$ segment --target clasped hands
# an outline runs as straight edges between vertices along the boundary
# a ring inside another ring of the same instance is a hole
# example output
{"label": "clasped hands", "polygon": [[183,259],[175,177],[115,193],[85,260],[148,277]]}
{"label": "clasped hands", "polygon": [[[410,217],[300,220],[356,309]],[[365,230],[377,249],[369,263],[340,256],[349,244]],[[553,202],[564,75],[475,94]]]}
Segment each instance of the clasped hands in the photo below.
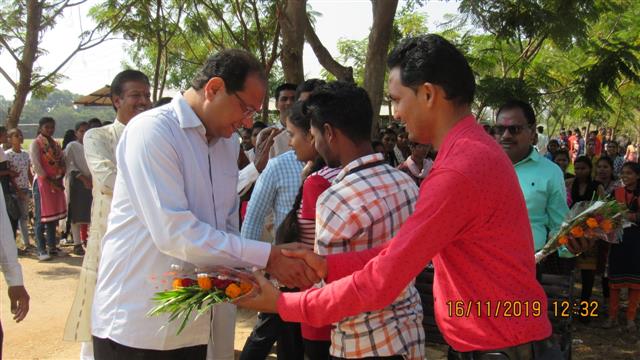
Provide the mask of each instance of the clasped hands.
{"label": "clasped hands", "polygon": [[[306,289],[319,282],[326,277],[327,272],[326,265],[326,260],[321,256],[307,249],[301,248],[299,244],[285,244],[272,247],[267,266],[265,270],[271,277],[276,279],[279,283],[289,288],[295,288]],[[234,303],[238,306],[264,312],[277,313],[277,301],[280,296],[280,292],[269,280],[265,278],[261,271],[256,271],[254,274],[260,287],[260,291],[256,296],[244,298]]]}

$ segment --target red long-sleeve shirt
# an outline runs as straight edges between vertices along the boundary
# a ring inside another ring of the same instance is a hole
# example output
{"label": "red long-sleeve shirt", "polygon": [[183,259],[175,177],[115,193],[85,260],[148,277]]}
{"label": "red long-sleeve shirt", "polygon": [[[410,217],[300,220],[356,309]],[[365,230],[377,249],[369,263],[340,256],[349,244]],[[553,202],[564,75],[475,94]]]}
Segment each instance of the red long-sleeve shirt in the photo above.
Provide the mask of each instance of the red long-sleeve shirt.
{"label": "red long-sleeve shirt", "polygon": [[[432,258],[436,269],[433,288],[436,319],[440,330],[448,343],[456,350],[465,351],[498,349],[546,338],[552,333],[547,316],[546,295],[536,279],[532,235],[524,199],[512,164],[497,143],[469,116],[458,122],[445,138],[430,174],[422,184],[415,212],[386,246],[364,251],[327,256],[328,283],[326,287],[298,293],[283,293],[278,301],[278,311],[285,321],[307,322],[315,326],[336,322],[345,317],[382,308],[392,302],[411,280],[415,278]],[[461,311],[455,314],[457,304]]]}

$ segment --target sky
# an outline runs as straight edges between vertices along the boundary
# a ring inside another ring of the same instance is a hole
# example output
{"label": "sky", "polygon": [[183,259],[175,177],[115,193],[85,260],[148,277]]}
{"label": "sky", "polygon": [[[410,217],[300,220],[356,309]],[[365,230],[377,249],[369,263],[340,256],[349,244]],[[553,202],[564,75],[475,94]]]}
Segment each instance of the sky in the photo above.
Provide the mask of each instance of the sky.
{"label": "sky", "polygon": [[[88,50],[79,53],[59,71],[66,77],[59,83],[58,88],[80,94],[87,94],[110,83],[112,79],[122,68],[123,62],[128,59],[127,48],[131,43],[121,39],[108,41]],[[369,0],[309,0],[308,2],[314,10],[322,14],[316,21],[316,31],[319,38],[334,57],[339,55],[336,46],[338,39],[361,39],[368,36],[372,20],[371,4]],[[90,7],[101,1],[90,0],[88,2],[68,10],[53,29],[45,33],[42,44],[47,53],[38,60],[37,65],[45,70],[53,70],[77,46],[78,36],[82,30],[89,30],[93,24],[87,13]],[[425,1],[423,8],[416,10],[427,14],[429,30],[437,30],[437,25],[444,21],[444,15],[457,13],[458,2],[454,1]],[[319,77],[321,67],[309,45],[305,45],[303,61],[306,77]],[[0,52],[0,65],[15,80],[18,74],[15,64],[6,52]],[[0,77],[0,95],[12,100],[14,91],[4,77]]]}

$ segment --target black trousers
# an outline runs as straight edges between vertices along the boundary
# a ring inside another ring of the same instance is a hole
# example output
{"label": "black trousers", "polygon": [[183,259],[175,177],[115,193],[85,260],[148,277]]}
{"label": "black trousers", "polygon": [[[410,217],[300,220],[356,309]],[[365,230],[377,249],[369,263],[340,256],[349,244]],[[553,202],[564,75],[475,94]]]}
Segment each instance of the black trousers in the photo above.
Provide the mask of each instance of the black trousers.
{"label": "black trousers", "polygon": [[301,332],[299,323],[293,323],[285,322],[276,314],[259,313],[257,322],[252,332],[246,341],[240,356],[240,360],[259,360],[266,359],[272,348],[273,344],[277,342],[277,358],[280,360],[302,360],[304,357],[304,353]]}
{"label": "black trousers", "polygon": [[326,360],[330,359],[330,355],[329,355],[331,343],[332,342],[328,341],[308,340],[303,338],[304,349],[304,353],[306,357],[306,360]]}
{"label": "black trousers", "polygon": [[94,358],[98,360],[182,360],[184,359],[205,360],[207,352],[207,345],[202,345],[165,351],[134,348],[119,344],[112,340],[99,338],[94,336],[93,341]]}

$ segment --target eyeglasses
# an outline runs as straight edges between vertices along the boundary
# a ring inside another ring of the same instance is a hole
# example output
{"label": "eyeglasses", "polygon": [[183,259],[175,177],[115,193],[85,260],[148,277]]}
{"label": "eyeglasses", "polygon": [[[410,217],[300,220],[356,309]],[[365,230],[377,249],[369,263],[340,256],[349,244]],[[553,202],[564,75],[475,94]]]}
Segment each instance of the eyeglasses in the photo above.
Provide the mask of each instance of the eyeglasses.
{"label": "eyeglasses", "polygon": [[240,102],[241,107],[243,111],[243,117],[246,118],[253,116],[257,111],[258,110],[249,105],[236,93],[234,93],[234,95]]}
{"label": "eyeglasses", "polygon": [[505,130],[508,130],[511,135],[517,135],[521,133],[525,128],[528,128],[528,126],[516,125],[511,125],[507,126],[501,125],[497,125],[493,127],[495,128],[496,134],[500,135],[504,134]]}

